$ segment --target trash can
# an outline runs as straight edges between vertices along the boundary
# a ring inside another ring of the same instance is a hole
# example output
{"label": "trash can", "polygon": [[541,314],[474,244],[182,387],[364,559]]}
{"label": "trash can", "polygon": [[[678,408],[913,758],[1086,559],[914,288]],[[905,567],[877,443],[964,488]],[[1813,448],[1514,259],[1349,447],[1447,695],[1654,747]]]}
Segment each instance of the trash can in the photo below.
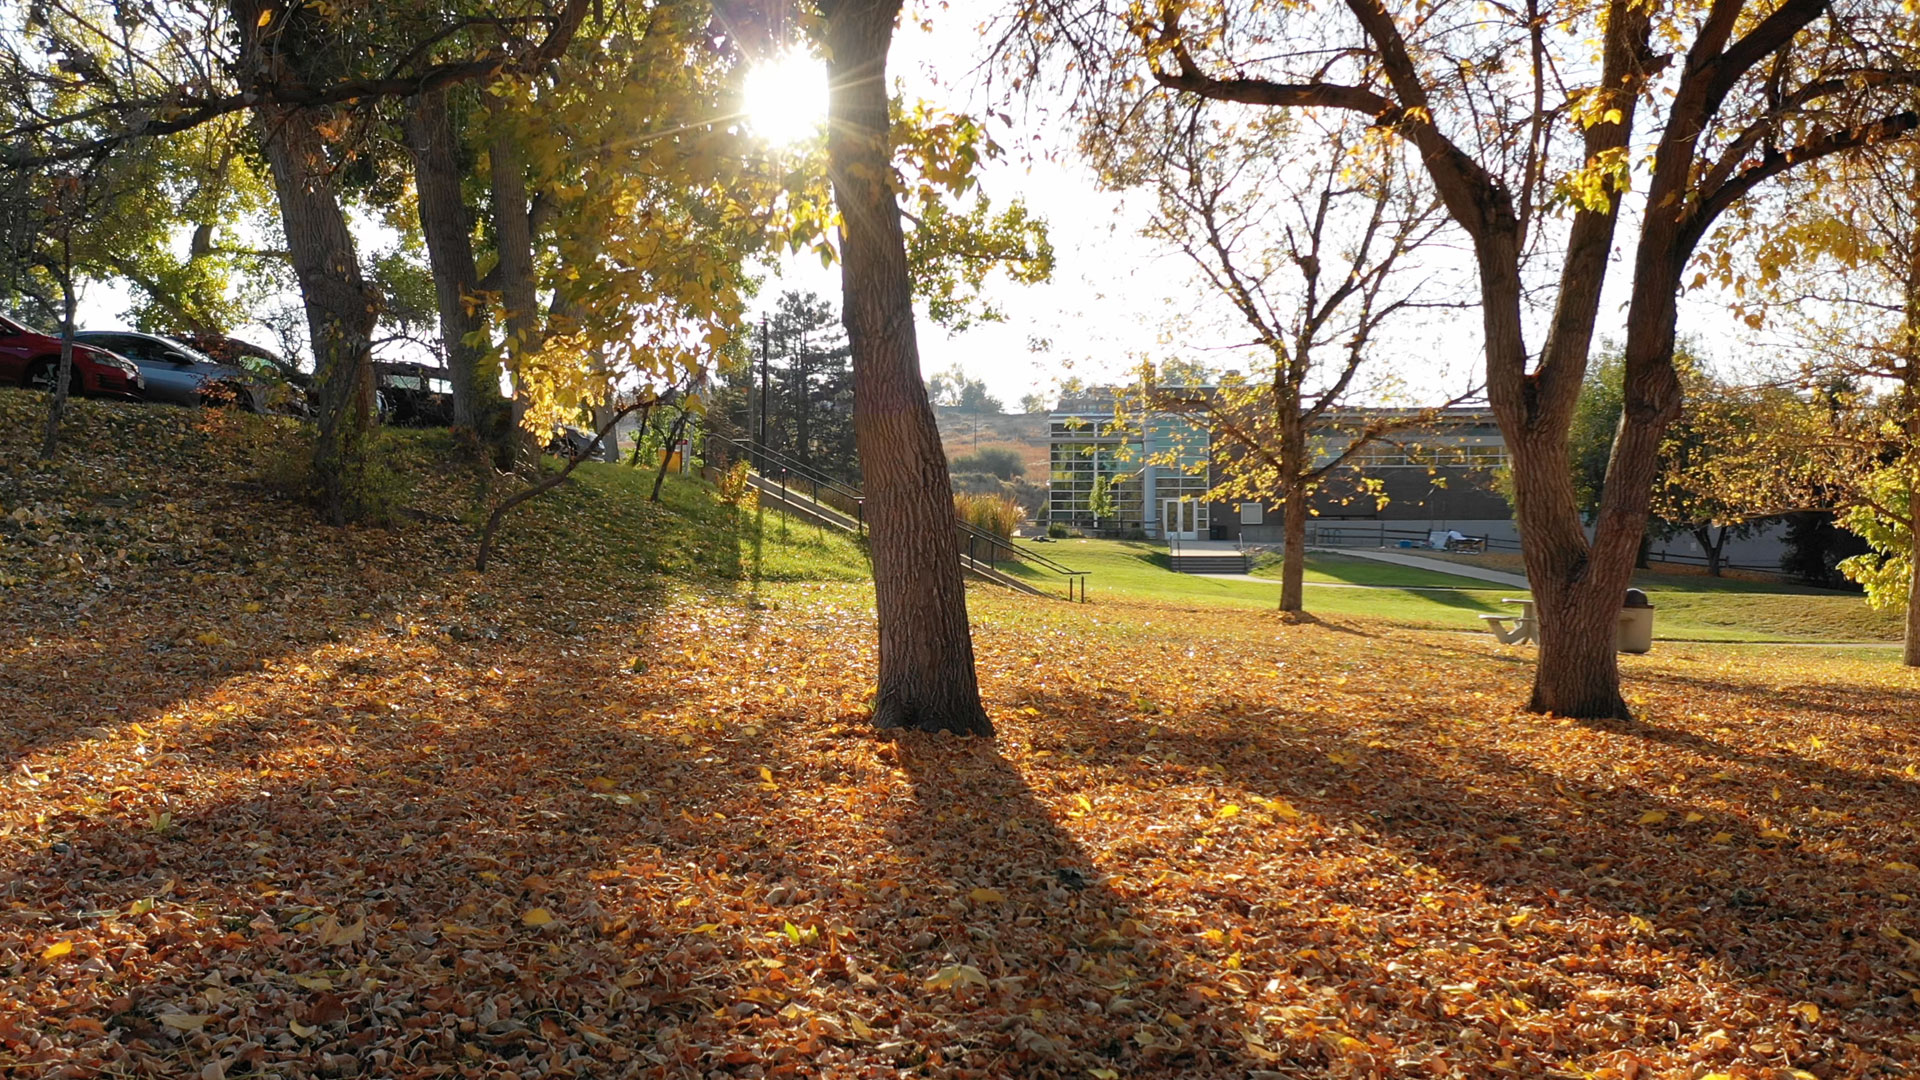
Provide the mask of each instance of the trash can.
{"label": "trash can", "polygon": [[1622,608],[1619,614],[1616,633],[1616,650],[1624,653],[1643,654],[1649,652],[1652,644],[1654,607],[1641,589],[1632,588],[1627,590]]}

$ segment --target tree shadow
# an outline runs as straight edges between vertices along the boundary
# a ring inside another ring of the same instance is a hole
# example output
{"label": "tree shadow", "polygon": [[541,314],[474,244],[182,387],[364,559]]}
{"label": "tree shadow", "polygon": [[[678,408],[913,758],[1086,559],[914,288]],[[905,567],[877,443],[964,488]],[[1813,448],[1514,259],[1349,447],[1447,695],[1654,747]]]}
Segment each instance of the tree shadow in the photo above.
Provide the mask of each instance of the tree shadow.
{"label": "tree shadow", "polygon": [[[1916,789],[1793,761],[1759,760],[1646,724],[1597,734],[1596,757],[1577,766],[1471,740],[1450,724],[1423,718],[1291,708],[1225,689],[1187,703],[1164,723],[1129,718],[1115,695],[1055,690],[1022,698],[1050,720],[1048,749],[1084,762],[1089,786],[1186,791],[1217,820],[1172,828],[1155,840],[1167,852],[1233,831],[1216,817],[1224,803],[1262,839],[1239,846],[1222,837],[1201,857],[1167,858],[1168,872],[1206,876],[1210,859],[1231,865],[1271,847],[1267,834],[1283,832],[1281,847],[1308,857],[1262,865],[1262,895],[1286,900],[1225,923],[1250,939],[1325,943],[1281,961],[1273,988],[1298,1002],[1325,985],[1370,996],[1372,1004],[1346,1027],[1361,1043],[1391,1042],[1403,1063],[1510,1072],[1518,1061],[1621,1067],[1627,1047],[1646,1064],[1730,1060],[1741,1040],[1777,1046],[1800,1062],[1831,1061],[1869,1072],[1911,1055],[1906,940],[1883,932],[1913,871],[1881,868],[1903,846],[1868,845],[1872,838],[1909,835]],[[1632,1002],[1634,1037],[1609,1027],[1528,1027],[1512,1017],[1566,1011],[1607,997]],[[1476,1007],[1494,984],[1517,996],[1505,1022]],[[1659,991],[1659,971],[1693,970],[1705,986],[1679,993]],[[1266,1035],[1268,1045],[1296,1044],[1303,1025],[1283,1023]],[[1815,1032],[1794,1009],[1810,1001],[1829,1018]],[[1703,1045],[1696,1033],[1724,1024],[1736,1037]],[[1697,793],[1682,778],[1719,776]]]}

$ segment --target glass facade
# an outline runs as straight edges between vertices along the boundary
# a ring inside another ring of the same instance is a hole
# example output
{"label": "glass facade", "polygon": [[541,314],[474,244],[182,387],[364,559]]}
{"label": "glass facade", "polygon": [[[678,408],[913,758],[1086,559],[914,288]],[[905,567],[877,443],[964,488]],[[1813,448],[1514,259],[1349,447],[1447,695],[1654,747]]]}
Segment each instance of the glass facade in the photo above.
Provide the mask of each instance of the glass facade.
{"label": "glass facade", "polygon": [[[1211,487],[1209,462],[1211,450],[1207,429],[1182,418],[1157,414],[1148,419],[1143,436],[1139,426],[1116,423],[1111,412],[1091,407],[1078,413],[1055,413],[1051,418],[1049,520],[1074,527],[1146,532],[1157,537],[1164,499],[1189,497],[1199,503],[1198,528],[1204,532],[1209,526],[1204,496]],[[1103,480],[1112,497],[1113,513],[1096,520],[1092,511],[1093,493]]]}

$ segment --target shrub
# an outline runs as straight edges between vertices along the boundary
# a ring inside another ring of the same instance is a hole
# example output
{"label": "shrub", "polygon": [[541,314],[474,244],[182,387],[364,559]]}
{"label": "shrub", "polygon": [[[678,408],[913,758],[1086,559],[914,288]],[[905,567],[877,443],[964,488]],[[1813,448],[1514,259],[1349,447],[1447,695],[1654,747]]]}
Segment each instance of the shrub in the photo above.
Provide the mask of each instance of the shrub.
{"label": "shrub", "polygon": [[1054,539],[1065,539],[1071,536],[1072,531],[1064,522],[1054,521],[1047,526],[1046,535]]}
{"label": "shrub", "polygon": [[985,473],[993,475],[1002,480],[1009,480],[1025,474],[1025,468],[1018,451],[1009,447],[988,447],[955,459],[950,466],[953,473]]}
{"label": "shrub", "polygon": [[1005,539],[1010,539],[1013,531],[1024,519],[1024,513],[1016,502],[1004,496],[972,495],[954,495],[956,514],[960,520]]}
{"label": "shrub", "polygon": [[758,503],[758,490],[750,483],[750,464],[745,460],[738,460],[722,474],[718,484],[718,496],[723,503],[751,511]]}

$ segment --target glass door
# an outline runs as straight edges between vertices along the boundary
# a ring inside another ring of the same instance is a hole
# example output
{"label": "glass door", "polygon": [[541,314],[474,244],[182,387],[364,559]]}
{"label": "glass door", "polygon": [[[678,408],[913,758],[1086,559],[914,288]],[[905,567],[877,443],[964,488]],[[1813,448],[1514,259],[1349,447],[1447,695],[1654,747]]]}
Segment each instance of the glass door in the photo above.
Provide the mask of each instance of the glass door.
{"label": "glass door", "polygon": [[1198,540],[1198,501],[1191,498],[1163,499],[1162,522],[1165,535],[1168,539]]}

